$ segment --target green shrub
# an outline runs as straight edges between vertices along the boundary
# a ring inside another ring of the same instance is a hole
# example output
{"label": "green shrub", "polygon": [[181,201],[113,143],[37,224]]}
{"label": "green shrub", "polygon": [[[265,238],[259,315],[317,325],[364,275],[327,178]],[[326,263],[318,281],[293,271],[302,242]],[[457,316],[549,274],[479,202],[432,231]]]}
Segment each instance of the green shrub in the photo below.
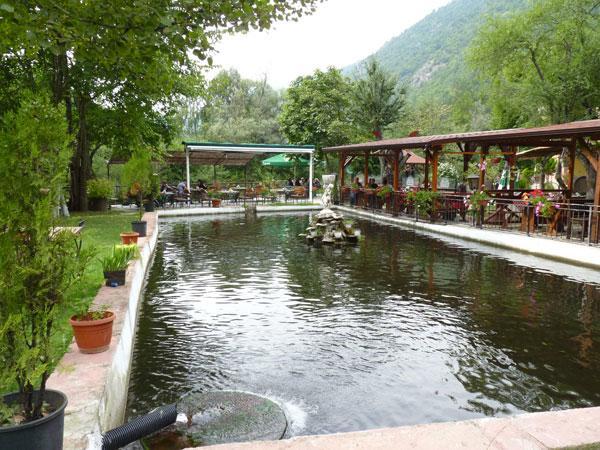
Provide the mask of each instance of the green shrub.
{"label": "green shrub", "polygon": [[[92,249],[82,249],[80,238],[69,231],[51,232],[58,226],[52,213],[59,203],[71,155],[70,140],[64,118],[64,109],[55,107],[43,93],[25,94],[17,111],[4,114],[0,119],[0,175],[4,185],[0,192],[0,376],[8,385],[16,384],[20,393],[18,414],[25,423],[41,418],[44,413],[44,395],[46,382],[57,362],[53,358],[51,341],[55,325],[67,314],[70,288],[78,282],[92,256]],[[35,390],[41,391],[41,395],[34,397]]]}
{"label": "green shrub", "polygon": [[87,186],[87,193],[89,199],[109,199],[112,197],[114,190],[113,185],[111,181],[106,179],[93,179],[88,181]]}
{"label": "green shrub", "polygon": [[104,272],[110,272],[124,270],[126,269],[130,260],[134,259],[138,256],[139,252],[137,244],[130,244],[128,245],[115,245],[111,253],[108,255],[100,259],[101,264]]}

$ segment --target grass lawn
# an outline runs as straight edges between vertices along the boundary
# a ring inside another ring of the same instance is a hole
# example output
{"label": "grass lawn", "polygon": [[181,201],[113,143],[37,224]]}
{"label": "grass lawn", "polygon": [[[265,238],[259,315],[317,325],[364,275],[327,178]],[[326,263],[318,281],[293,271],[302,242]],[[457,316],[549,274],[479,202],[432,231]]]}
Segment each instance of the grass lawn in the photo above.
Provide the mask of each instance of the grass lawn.
{"label": "grass lawn", "polygon": [[[57,364],[65,353],[72,339],[72,329],[69,323],[69,318],[78,311],[77,306],[86,307],[90,305],[103,282],[102,268],[99,259],[110,251],[114,245],[120,243],[120,232],[131,230],[131,221],[136,220],[138,216],[136,212],[117,212],[95,213],[73,213],[71,217],[61,220],[59,225],[66,226],[75,226],[82,220],[86,220],[82,233],[83,247],[93,246],[96,250],[96,255],[87,268],[82,280],[73,288],[67,296],[66,303],[67,307],[65,313],[54,326],[55,330],[53,338],[53,363]],[[16,390],[16,386],[7,385],[0,381],[0,393]]]}

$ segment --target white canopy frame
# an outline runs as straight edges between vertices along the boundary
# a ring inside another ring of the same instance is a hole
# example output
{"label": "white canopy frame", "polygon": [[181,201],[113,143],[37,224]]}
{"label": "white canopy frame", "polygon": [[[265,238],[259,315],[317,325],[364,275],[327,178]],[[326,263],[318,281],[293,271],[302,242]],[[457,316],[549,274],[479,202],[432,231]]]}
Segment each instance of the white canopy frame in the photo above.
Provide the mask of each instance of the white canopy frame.
{"label": "white canopy frame", "polygon": [[269,154],[273,153],[296,154],[309,154],[309,178],[308,183],[309,187],[308,192],[309,201],[313,202],[313,193],[312,189],[314,172],[314,146],[300,146],[272,144],[238,144],[203,142],[187,142],[183,142],[184,147],[186,164],[186,178],[187,188],[191,190],[190,167],[190,154],[197,152],[206,155],[206,159],[210,159],[210,155],[214,154],[214,164],[221,162],[225,162],[228,154]]}

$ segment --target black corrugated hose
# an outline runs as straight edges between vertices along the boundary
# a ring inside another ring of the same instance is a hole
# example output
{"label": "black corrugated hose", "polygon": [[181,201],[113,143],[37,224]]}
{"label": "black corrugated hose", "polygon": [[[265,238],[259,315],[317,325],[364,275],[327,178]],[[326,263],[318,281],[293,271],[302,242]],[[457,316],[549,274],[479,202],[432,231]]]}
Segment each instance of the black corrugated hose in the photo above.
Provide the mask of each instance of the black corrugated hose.
{"label": "black corrugated hose", "polygon": [[126,424],[111,430],[103,434],[102,439],[102,450],[116,450],[143,437],[151,434],[175,422],[177,417],[177,406],[175,404],[160,407],[146,415],[137,417]]}

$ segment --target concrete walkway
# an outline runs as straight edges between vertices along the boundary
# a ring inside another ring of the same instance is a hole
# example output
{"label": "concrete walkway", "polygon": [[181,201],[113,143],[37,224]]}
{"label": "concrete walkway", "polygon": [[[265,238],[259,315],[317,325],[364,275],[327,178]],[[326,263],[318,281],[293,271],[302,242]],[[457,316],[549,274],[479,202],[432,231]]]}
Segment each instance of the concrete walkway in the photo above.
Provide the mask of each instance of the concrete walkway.
{"label": "concrete walkway", "polygon": [[143,217],[147,222],[147,237],[138,240],[141,257],[130,263],[127,271],[126,284],[115,288],[102,286],[92,303],[97,306],[109,304],[109,309],[115,313],[115,319],[110,347],[106,352],[95,354],[82,354],[73,341],[47,383],[48,388],[56,389],[66,394],[68,399],[68,404],[65,411],[64,438],[64,450],[96,449],[100,448],[99,433],[120,425],[124,417],[132,355],[137,323],[137,316],[146,272],[151,262],[158,233],[156,214],[147,212]]}
{"label": "concrete walkway", "polygon": [[363,450],[392,450],[415,449],[423,450],[460,449],[464,450],[497,449],[544,449],[570,447],[600,442],[600,408],[585,408],[556,412],[534,413],[502,419],[484,419],[371,430],[365,431],[314,436],[302,436],[280,441],[239,443],[197,448],[196,450],[210,449],[215,450],[337,450],[343,449]]}

